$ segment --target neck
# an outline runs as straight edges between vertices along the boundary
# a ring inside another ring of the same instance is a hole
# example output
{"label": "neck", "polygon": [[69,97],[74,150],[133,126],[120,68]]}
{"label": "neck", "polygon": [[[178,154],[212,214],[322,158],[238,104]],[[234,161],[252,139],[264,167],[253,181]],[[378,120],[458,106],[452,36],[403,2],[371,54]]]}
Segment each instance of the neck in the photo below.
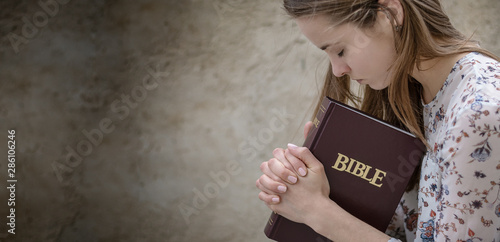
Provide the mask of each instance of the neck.
{"label": "neck", "polygon": [[412,73],[412,77],[416,79],[423,87],[423,92],[422,96],[424,103],[430,103],[437,94],[443,85],[456,62],[468,53],[462,53],[458,54],[442,57],[435,58],[421,62],[420,68],[415,67]]}

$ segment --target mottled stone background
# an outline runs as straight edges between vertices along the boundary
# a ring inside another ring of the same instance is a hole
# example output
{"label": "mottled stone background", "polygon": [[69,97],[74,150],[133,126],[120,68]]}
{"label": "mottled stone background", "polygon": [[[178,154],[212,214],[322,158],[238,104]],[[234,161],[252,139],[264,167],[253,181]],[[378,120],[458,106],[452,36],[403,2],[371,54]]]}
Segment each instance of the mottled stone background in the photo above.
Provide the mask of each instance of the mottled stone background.
{"label": "mottled stone background", "polygon": [[[267,241],[262,231],[270,212],[258,199],[254,183],[260,173],[258,164],[268,159],[274,147],[283,147],[289,142],[302,143],[302,127],[308,118],[326,63],[322,55],[300,35],[294,23],[283,13],[278,0],[148,0],[41,0],[1,0],[0,5],[0,135],[0,208],[0,241]],[[444,5],[458,28],[482,41],[483,46],[500,55],[499,32],[500,0],[445,0]],[[8,200],[7,181],[7,132],[10,128],[16,131],[16,147],[15,236],[7,233]]]}

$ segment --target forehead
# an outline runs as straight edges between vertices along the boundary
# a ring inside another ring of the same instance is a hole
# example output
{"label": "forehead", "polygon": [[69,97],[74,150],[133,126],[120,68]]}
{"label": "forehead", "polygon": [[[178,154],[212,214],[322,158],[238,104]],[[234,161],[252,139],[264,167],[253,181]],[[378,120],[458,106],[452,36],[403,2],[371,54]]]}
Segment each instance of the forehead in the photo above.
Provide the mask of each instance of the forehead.
{"label": "forehead", "polygon": [[314,44],[317,46],[319,46],[326,43],[323,42],[338,42],[344,36],[350,33],[356,29],[350,24],[343,24],[337,25],[333,24],[327,16],[323,15],[316,15],[314,16],[305,16],[297,18],[296,21],[297,24],[302,33]]}
{"label": "forehead", "polygon": [[308,15],[296,18],[296,21],[300,29],[309,29],[320,30],[320,29],[324,30],[328,28],[334,27],[334,24],[330,21],[328,17],[324,15]]}

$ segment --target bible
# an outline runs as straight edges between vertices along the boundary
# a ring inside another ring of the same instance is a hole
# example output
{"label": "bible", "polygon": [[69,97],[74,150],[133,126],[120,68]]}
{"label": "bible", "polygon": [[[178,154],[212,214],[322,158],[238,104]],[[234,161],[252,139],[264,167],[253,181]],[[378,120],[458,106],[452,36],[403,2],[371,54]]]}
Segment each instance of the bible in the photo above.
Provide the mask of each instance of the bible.
{"label": "bible", "polygon": [[[425,145],[414,135],[371,116],[361,111],[325,96],[313,122],[313,126],[306,139],[303,146],[307,147],[318,160],[323,163],[330,187],[330,198],[348,212],[379,230],[385,232],[393,216],[403,194],[425,151]],[[311,241],[315,242],[330,241],[306,225],[288,220],[284,217],[273,212],[266,225],[264,231],[268,238],[278,241]]]}

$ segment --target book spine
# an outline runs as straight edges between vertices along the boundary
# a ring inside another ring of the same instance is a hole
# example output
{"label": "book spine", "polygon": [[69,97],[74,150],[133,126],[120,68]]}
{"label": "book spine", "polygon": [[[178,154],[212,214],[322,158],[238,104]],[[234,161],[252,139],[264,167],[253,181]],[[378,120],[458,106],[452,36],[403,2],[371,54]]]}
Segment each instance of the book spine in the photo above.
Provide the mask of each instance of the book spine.
{"label": "book spine", "polygon": [[[332,107],[332,106],[336,105],[328,97],[324,97],[316,115],[312,122],[313,122],[313,126],[309,132],[307,137],[303,145],[305,147],[310,148],[315,142],[313,141],[317,140],[316,135],[318,131],[321,127],[321,125],[326,114],[330,112]],[[285,218],[273,211],[264,230],[267,237],[273,239],[277,230],[278,230],[281,219]]]}
{"label": "book spine", "polygon": [[305,147],[310,148],[315,144],[313,144],[316,139],[316,135],[320,128],[324,118],[326,114],[330,112],[331,108],[331,105],[335,105],[328,97],[324,97],[316,115],[312,122],[313,122],[313,126],[311,130],[310,130],[306,139],[303,145]]}
{"label": "book spine", "polygon": [[272,213],[269,219],[268,218],[268,222],[265,227],[264,232],[268,238],[273,238],[276,231],[276,229],[278,226],[279,221],[282,217],[278,214],[276,212],[272,212]]}

